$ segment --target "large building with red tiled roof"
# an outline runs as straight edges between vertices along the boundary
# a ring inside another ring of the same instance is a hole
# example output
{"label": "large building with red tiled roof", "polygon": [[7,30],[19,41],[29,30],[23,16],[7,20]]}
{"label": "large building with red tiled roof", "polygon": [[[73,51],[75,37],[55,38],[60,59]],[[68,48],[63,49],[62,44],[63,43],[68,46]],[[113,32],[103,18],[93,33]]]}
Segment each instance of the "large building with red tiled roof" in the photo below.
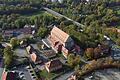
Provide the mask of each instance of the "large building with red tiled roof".
{"label": "large building with red tiled roof", "polygon": [[52,49],[53,47],[55,51],[56,50],[58,52],[62,52],[65,58],[67,58],[67,56],[69,52],[73,47],[74,46],[74,42],[72,38],[69,36],[71,35],[69,35],[60,29],[55,26],[54,26],[49,36],[49,40],[52,47]]}
{"label": "large building with red tiled roof", "polygon": [[61,64],[60,60],[56,59],[54,60],[52,60],[46,63],[45,64],[45,69],[49,72],[55,71],[62,68],[62,62]]}

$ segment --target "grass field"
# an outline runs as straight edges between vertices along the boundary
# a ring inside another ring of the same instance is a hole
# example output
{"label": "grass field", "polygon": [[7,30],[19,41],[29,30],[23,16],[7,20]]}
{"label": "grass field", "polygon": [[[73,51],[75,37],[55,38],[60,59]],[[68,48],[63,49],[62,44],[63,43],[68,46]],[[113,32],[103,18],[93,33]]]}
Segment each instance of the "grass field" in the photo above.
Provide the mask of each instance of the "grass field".
{"label": "grass field", "polygon": [[25,15],[20,16],[22,17],[33,18],[33,19],[37,16],[54,16],[46,11],[39,11],[31,14]]}

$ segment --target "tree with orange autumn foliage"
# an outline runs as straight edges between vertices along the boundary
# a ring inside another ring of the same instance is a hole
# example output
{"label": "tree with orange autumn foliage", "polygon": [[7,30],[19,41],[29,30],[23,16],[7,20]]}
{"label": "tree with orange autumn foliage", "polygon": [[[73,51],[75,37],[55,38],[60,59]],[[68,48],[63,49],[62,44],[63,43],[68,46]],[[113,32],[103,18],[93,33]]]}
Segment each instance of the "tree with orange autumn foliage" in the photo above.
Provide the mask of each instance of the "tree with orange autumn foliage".
{"label": "tree with orange autumn foliage", "polygon": [[85,51],[85,55],[86,55],[88,59],[92,59],[93,58],[94,48],[87,48]]}

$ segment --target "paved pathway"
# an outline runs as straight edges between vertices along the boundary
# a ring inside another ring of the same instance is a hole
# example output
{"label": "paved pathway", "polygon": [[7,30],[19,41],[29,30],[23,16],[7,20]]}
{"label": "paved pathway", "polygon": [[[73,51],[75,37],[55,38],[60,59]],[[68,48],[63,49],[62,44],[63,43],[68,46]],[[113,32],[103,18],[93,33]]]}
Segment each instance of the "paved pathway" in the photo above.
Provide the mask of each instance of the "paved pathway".
{"label": "paved pathway", "polygon": [[68,20],[72,22],[74,22],[72,23],[78,26],[81,26],[83,29],[84,25],[79,23],[79,22],[73,20],[59,13],[52,10],[48,8],[44,7],[43,9],[44,9],[50,13],[56,16],[63,17]]}

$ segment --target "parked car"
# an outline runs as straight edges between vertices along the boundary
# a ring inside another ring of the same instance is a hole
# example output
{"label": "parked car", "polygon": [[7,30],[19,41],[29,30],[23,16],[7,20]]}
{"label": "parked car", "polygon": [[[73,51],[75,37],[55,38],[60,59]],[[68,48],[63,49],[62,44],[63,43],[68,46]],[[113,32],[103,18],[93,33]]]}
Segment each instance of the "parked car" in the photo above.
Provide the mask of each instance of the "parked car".
{"label": "parked car", "polygon": [[28,69],[31,69],[30,66],[25,67]]}

